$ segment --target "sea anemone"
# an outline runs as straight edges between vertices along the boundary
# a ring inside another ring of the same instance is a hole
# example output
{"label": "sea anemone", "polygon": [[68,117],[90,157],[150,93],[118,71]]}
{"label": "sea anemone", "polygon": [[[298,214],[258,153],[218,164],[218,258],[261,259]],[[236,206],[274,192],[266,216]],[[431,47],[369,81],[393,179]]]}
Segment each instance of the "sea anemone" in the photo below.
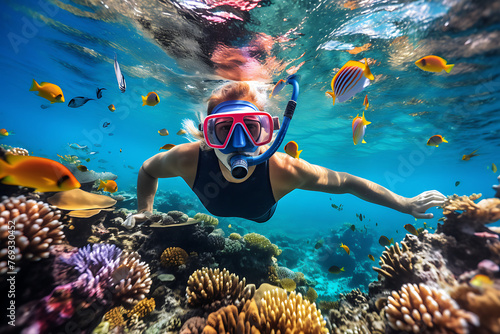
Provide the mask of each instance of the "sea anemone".
{"label": "sea anemone", "polygon": [[[2,197],[2,201],[0,204],[0,274],[4,274],[8,271],[19,271],[18,263],[22,260],[26,260],[37,261],[43,258],[49,257],[50,251],[53,245],[59,244],[64,240],[65,236],[62,230],[62,223],[59,221],[61,214],[60,210],[55,211],[46,203],[33,200],[29,200],[24,196],[17,197]],[[16,266],[7,266],[7,260],[14,262]]]}

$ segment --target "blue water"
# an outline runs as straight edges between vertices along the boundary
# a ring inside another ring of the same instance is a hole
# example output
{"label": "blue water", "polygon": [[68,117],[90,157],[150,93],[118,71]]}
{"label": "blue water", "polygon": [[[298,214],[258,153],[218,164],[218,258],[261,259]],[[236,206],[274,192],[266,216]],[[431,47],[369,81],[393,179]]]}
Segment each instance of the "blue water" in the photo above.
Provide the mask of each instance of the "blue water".
{"label": "blue water", "polygon": [[[486,197],[493,196],[492,186],[497,181],[490,164],[500,165],[500,141],[499,130],[500,52],[498,12],[485,10],[498,7],[498,2],[476,4],[477,11],[466,10],[467,1],[370,1],[345,3],[358,6],[354,10],[344,7],[344,2],[320,1],[268,1],[248,12],[234,11],[240,18],[220,23],[207,20],[201,2],[121,1],[84,1],[10,0],[0,4],[2,96],[0,126],[16,134],[0,139],[0,144],[26,148],[34,155],[57,159],[57,154],[81,155],[79,151],[69,148],[70,143],[86,145],[96,153],[85,166],[98,172],[108,171],[117,175],[118,190],[133,193],[138,171],[143,161],[157,153],[163,144],[183,144],[187,138],[176,135],[184,118],[195,119],[195,112],[205,110],[205,102],[211,91],[224,80],[211,66],[210,57],[216,44],[245,49],[259,33],[275,38],[268,53],[262,52],[253,59],[262,64],[275,63],[267,81],[269,85],[289,75],[284,71],[305,61],[299,70],[301,91],[296,112],[283,145],[292,139],[300,145],[302,159],[338,171],[343,171],[374,181],[403,196],[412,197],[424,191],[435,189],[446,195],[481,193]],[[284,235],[313,242],[345,224],[367,225],[376,241],[381,233],[399,240],[404,237],[403,225],[410,222],[421,228],[423,220],[416,222],[411,216],[365,202],[350,195],[334,195],[296,190],[281,200],[273,218],[263,225],[237,219],[237,224],[266,235]],[[345,103],[332,106],[332,99],[325,94],[336,71],[349,60],[360,60],[366,57],[372,60],[371,70],[377,79],[361,93]],[[40,108],[48,102],[28,90],[33,79],[58,84],[64,92],[66,103],[52,105],[46,109]],[[424,72],[413,64],[418,58],[431,54],[439,55],[456,66],[449,74]],[[364,115],[371,123],[366,129],[365,144],[353,146],[351,125],[353,117],[362,113],[365,93],[369,96],[370,107]],[[160,189],[178,191],[199,206],[199,202],[182,180],[160,180]],[[74,96],[95,97],[96,87],[106,87],[102,99],[89,102],[81,108],[70,109],[66,104]],[[118,88],[113,67],[115,52],[127,82],[127,91],[122,94]],[[156,107],[142,107],[141,96],[156,91],[162,100]],[[285,107],[288,88],[271,104],[276,115]],[[427,139],[437,133],[449,140],[437,148],[426,146]],[[367,50],[354,55],[346,51],[371,43]],[[460,157],[477,149],[479,156],[463,162]],[[431,209],[437,216],[425,222],[435,227],[440,214],[439,210]],[[156,131],[166,127],[171,135],[162,138]],[[333,210],[331,203],[343,204],[343,211]],[[356,212],[367,216],[362,223],[357,220]],[[107,105],[116,105],[116,113],[109,112]],[[169,46],[161,45],[167,39]]]}

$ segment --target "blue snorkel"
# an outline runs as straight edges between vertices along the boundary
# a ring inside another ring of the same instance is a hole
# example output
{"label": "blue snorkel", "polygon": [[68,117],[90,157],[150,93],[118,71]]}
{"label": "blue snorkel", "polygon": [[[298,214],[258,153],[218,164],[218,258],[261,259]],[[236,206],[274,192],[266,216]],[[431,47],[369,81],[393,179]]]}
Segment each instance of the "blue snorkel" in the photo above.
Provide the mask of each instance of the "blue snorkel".
{"label": "blue snorkel", "polygon": [[229,164],[231,168],[231,173],[234,178],[241,179],[247,175],[249,166],[257,165],[267,160],[277,151],[285,136],[290,122],[293,116],[296,107],[296,103],[299,92],[299,86],[296,75],[290,75],[286,80],[285,86],[287,84],[291,84],[293,88],[292,96],[286,107],[282,124],[278,133],[273,143],[268,150],[267,150],[262,154],[258,156],[250,156],[238,154],[233,156],[229,159]]}

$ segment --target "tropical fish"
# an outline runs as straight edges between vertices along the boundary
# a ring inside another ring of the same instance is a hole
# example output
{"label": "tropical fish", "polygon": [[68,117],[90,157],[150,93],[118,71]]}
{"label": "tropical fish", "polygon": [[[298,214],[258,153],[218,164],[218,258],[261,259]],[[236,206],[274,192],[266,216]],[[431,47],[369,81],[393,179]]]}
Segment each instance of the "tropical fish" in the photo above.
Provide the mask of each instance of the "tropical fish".
{"label": "tropical fish", "polygon": [[375,259],[373,255],[371,254],[369,254],[368,257],[370,260],[375,261]]}
{"label": "tropical fish", "polygon": [[173,144],[166,144],[159,149],[161,150],[163,149],[168,151],[169,150],[173,148],[174,147],[176,146]]}
{"label": "tropical fish", "polygon": [[366,57],[363,63],[356,61],[348,61],[336,74],[333,78],[331,84],[332,91],[326,91],[333,99],[333,105],[335,105],[336,100],[340,103],[344,102],[365,88],[370,84],[370,80],[375,80],[367,64]]}
{"label": "tropical fish", "polygon": [[46,109],[50,107],[50,104],[43,104],[40,106],[42,109]]}
{"label": "tropical fish", "polygon": [[180,135],[187,134],[187,131],[183,129],[181,129],[175,134]]}
{"label": "tropical fish", "polygon": [[143,102],[142,106],[148,105],[149,106],[153,106],[157,105],[160,101],[160,99],[156,92],[149,92],[146,97],[142,96],[142,102]]}
{"label": "tropical fish", "polygon": [[112,104],[111,103],[108,107],[108,109],[112,112],[114,112],[116,109],[114,105]]}
{"label": "tropical fish", "polygon": [[497,172],[497,167],[493,162],[492,164],[492,168],[491,166],[493,173],[495,173]]}
{"label": "tropical fish", "polygon": [[413,225],[408,223],[409,224],[405,224],[404,227],[408,232],[414,235],[418,236],[418,233],[416,229]]}
{"label": "tropical fish", "polygon": [[445,138],[440,135],[433,135],[428,139],[427,144],[429,146],[433,146],[438,147],[439,145],[440,144],[444,142],[444,143],[448,143],[448,142]]}
{"label": "tropical fish", "polygon": [[83,160],[87,161],[85,162],[90,162],[90,158],[87,158]]}
{"label": "tropical fish", "polygon": [[269,98],[270,98],[277,95],[286,85],[286,81],[282,79],[280,79],[276,84],[273,89],[269,96]]}
{"label": "tropical fish", "polygon": [[354,231],[355,231],[356,228],[354,224],[353,223],[350,227],[351,230]]}
{"label": "tropical fish", "polygon": [[5,137],[9,136],[9,132],[4,128],[3,128],[1,129],[0,130],[0,137]]}
{"label": "tropical fish", "polygon": [[56,192],[80,188],[80,184],[71,172],[62,164],[53,160],[34,156],[26,156],[6,154],[0,161],[0,182],[10,185],[16,185],[30,188],[34,188],[38,192]]}
{"label": "tropical fish", "polygon": [[169,133],[167,129],[165,128],[162,129],[157,132],[162,136],[166,136],[170,134]]}
{"label": "tropical fish", "polygon": [[494,282],[492,281],[490,277],[482,274],[477,274],[471,279],[469,283],[474,286],[477,287],[482,287],[489,286],[493,285]]}
{"label": "tropical fish", "polygon": [[382,246],[390,246],[393,242],[394,244],[394,240],[393,238],[389,239],[386,236],[382,235],[379,239],[379,244]]}
{"label": "tropical fish", "polygon": [[364,215],[360,213],[361,214],[356,214],[356,216],[361,222],[363,219]]}
{"label": "tropical fish", "polygon": [[365,106],[365,110],[367,110],[369,106],[369,103],[367,95],[365,95],[365,98],[363,104]]}
{"label": "tropical fish", "polygon": [[96,189],[98,190],[102,189],[105,191],[112,193],[116,192],[118,187],[115,181],[113,180],[108,180],[106,181],[100,180],[100,183],[98,188]]}
{"label": "tropical fish", "polygon": [[96,91],[96,95],[97,99],[101,99],[102,97],[102,90],[106,90],[106,88],[97,88]]}
{"label": "tropical fish", "polygon": [[440,72],[444,69],[447,73],[451,73],[450,72],[454,66],[454,64],[447,64],[447,61],[440,57],[432,55],[421,58],[415,62],[416,67],[417,66],[421,69],[428,72]]}
{"label": "tropical fish", "polygon": [[123,75],[120,69],[119,62],[118,64],[116,52],[115,54],[114,63],[114,67],[115,73],[120,91],[123,93],[126,91],[126,83]]}
{"label": "tropical fish", "polygon": [[456,181],[455,184],[455,186],[458,186],[460,183],[460,181]]}
{"label": "tropical fish", "polygon": [[70,148],[82,150],[88,150],[88,146],[84,145],[80,145],[77,143],[70,143],[72,144],[68,144]]}
{"label": "tropical fish", "polygon": [[232,225],[230,224],[229,223],[228,228],[232,228]]}
{"label": "tropical fish", "polygon": [[40,86],[33,78],[33,81],[29,91],[34,91],[38,92],[38,96],[42,97],[48,100],[52,103],[60,103],[65,102],[64,96],[62,91],[60,87],[54,84],[45,82],[41,82]]}
{"label": "tropical fish", "polygon": [[85,166],[83,165],[79,165],[75,167],[77,168],[77,169],[82,172],[87,172],[88,170],[89,169]]}
{"label": "tropical fish", "polygon": [[110,122],[104,122],[103,124],[103,128],[105,128],[109,126],[110,124]]}
{"label": "tropical fish", "polygon": [[367,125],[372,123],[366,120],[364,116],[364,110],[363,113],[362,117],[359,117],[359,114],[354,118],[352,123],[353,139],[354,145],[357,145],[361,140],[361,143],[366,143],[364,139],[365,131]]}
{"label": "tropical fish", "polygon": [[76,108],[80,107],[87,103],[89,101],[94,99],[79,96],[81,97],[76,97],[70,100],[70,101],[68,104],[69,107]]}
{"label": "tropical fish", "polygon": [[324,243],[324,241],[325,240],[321,239],[317,241],[314,247],[316,249],[318,249],[322,247]]}
{"label": "tropical fish", "polygon": [[296,159],[300,159],[299,158],[300,153],[304,150],[298,150],[298,144],[294,141],[290,141],[285,145],[284,150],[288,155]]}
{"label": "tropical fish", "polygon": [[477,151],[479,150],[474,150],[473,152],[469,154],[463,155],[462,160],[467,161],[468,161],[473,157],[478,156]]}
{"label": "tropical fish", "polygon": [[340,268],[337,266],[332,266],[328,269],[329,273],[336,274],[340,274],[340,273],[345,271],[344,268],[345,267]]}
{"label": "tropical fish", "polygon": [[446,218],[444,217],[442,217],[437,220],[439,221],[445,221]]}
{"label": "tropical fish", "polygon": [[119,152],[122,153],[122,149],[120,147]]}
{"label": "tropical fish", "polygon": [[347,254],[348,255],[350,255],[350,250],[348,246],[343,244],[344,243],[341,243],[340,248],[343,248]]}

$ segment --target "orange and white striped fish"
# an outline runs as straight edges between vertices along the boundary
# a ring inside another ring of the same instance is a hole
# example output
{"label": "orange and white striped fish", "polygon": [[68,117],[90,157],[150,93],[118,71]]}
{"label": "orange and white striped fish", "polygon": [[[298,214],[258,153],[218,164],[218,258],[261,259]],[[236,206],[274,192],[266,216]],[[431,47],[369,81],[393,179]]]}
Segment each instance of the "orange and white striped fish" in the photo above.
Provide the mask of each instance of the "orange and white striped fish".
{"label": "orange and white striped fish", "polygon": [[352,97],[357,93],[361,91],[370,84],[370,80],[375,80],[367,64],[366,57],[363,63],[356,61],[348,61],[336,74],[333,78],[331,83],[332,91],[327,91],[326,93],[333,97],[333,104],[334,106],[336,101],[340,103],[344,102]]}

